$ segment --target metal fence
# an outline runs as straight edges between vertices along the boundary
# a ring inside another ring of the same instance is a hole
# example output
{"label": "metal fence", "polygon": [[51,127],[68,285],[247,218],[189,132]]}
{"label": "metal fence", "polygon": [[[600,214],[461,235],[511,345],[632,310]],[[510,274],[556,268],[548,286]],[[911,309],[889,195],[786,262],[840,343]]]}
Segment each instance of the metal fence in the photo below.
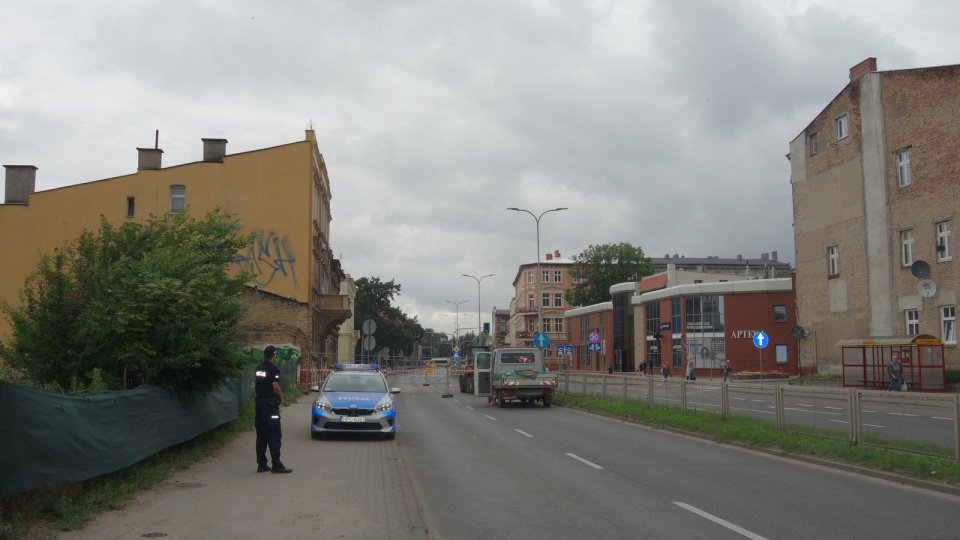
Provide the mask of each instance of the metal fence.
{"label": "metal fence", "polygon": [[722,417],[741,416],[773,422],[777,430],[918,454],[960,460],[960,394],[940,394],[913,392],[891,392],[853,388],[846,389],[796,386],[755,382],[728,383],[652,377],[641,377],[582,372],[564,372],[559,374],[559,391],[570,394],[589,395],[626,401],[643,402],[650,406],[664,405],[678,408],[681,412],[696,411],[718,414]]}
{"label": "metal fence", "polygon": [[[280,371],[280,384],[282,388],[287,388],[298,385],[299,373],[299,361],[295,360],[283,361],[278,360],[275,364]],[[254,399],[255,395],[254,383],[255,379],[255,371],[259,362],[247,366],[244,370],[244,375],[240,378],[241,400],[250,400]]]}

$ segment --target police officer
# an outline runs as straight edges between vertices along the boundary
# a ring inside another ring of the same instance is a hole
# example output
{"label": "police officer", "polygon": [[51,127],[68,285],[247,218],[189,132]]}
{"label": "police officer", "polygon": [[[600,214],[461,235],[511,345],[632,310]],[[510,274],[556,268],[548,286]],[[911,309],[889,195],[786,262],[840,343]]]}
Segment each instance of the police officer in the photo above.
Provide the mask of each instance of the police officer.
{"label": "police officer", "polygon": [[[275,365],[277,349],[270,344],[263,351],[264,361],[257,366],[255,374],[255,392],[256,396],[255,407],[256,451],[258,466],[257,472],[291,473],[292,469],[285,467],[280,460],[281,432],[279,409],[282,393],[279,383],[279,370]],[[268,445],[271,453],[272,468],[267,466],[266,451]]]}

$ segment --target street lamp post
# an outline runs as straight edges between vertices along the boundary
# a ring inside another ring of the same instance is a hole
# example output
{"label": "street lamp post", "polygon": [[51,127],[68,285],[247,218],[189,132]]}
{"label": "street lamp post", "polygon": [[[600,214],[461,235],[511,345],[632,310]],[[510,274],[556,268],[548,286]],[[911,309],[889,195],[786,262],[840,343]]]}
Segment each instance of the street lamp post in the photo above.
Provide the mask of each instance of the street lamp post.
{"label": "street lamp post", "polygon": [[[495,274],[486,275],[479,278],[472,275],[462,274],[462,276],[467,277],[473,278],[477,281],[478,289],[478,333],[477,331],[478,339],[478,345],[482,345],[481,330],[482,326],[481,321],[481,305],[480,286],[480,282],[485,278],[494,276]],[[493,322],[491,321],[491,327]]]}
{"label": "street lamp post", "polygon": [[465,300],[457,302],[447,300],[446,302],[456,305],[456,328],[454,334],[454,343],[456,343],[456,339],[459,328],[459,305],[468,301],[469,300]]}
{"label": "street lamp post", "polygon": [[528,210],[514,207],[510,207],[509,210],[528,213],[536,220],[537,246],[537,269],[535,279],[535,301],[538,309],[537,314],[537,331],[542,331],[542,300],[539,296],[539,285],[542,279],[540,264],[540,239],[539,226],[540,220],[546,213],[567,210],[567,208],[563,207],[547,210],[543,212],[538,216]]}

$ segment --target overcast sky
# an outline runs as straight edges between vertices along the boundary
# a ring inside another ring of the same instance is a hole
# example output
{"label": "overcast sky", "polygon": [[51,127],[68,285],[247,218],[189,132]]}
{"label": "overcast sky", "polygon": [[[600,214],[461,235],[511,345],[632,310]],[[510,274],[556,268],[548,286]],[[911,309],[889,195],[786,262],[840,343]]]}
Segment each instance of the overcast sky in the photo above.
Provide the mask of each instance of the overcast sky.
{"label": "overcast sky", "polygon": [[960,63],[960,4],[953,0],[894,2],[883,0],[679,0],[629,1],[463,0],[111,1],[6,0],[0,7],[0,164],[36,164],[38,191],[136,172],[136,147],[151,147],[158,129],[165,167],[203,159],[200,137],[228,138],[228,154],[299,141],[312,121],[333,189],[331,243],[347,274],[396,280],[403,288],[397,305],[429,327],[451,333],[455,326],[451,301],[460,301],[461,327],[476,327],[478,283],[460,274],[497,274],[481,282],[483,321],[493,306],[508,308],[517,266],[537,260],[535,219],[506,207],[522,207],[537,214],[549,208],[569,207],[541,219],[540,254],[559,250],[565,258],[598,244],[631,242],[653,258],[671,254],[752,258],[777,250],[781,261],[794,262],[788,143],[845,87],[850,67],[873,55],[881,71]]}

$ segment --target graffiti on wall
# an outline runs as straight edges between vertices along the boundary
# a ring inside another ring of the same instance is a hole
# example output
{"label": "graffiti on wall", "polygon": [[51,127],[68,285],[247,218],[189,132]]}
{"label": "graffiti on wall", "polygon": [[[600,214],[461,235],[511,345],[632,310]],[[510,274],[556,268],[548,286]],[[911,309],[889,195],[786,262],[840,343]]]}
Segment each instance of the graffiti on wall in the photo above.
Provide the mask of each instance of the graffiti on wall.
{"label": "graffiti on wall", "polygon": [[252,282],[257,286],[268,286],[276,279],[292,279],[294,289],[299,289],[298,281],[294,264],[296,259],[287,237],[280,237],[276,233],[260,231],[252,233],[245,253],[238,253],[233,263],[239,265],[241,270],[255,276]]}
{"label": "graffiti on wall", "polygon": [[[295,364],[300,362],[301,356],[300,349],[293,345],[276,345],[277,353],[277,364],[290,362]],[[259,362],[263,360],[263,347],[257,348],[253,346],[246,350],[252,362]]]}

